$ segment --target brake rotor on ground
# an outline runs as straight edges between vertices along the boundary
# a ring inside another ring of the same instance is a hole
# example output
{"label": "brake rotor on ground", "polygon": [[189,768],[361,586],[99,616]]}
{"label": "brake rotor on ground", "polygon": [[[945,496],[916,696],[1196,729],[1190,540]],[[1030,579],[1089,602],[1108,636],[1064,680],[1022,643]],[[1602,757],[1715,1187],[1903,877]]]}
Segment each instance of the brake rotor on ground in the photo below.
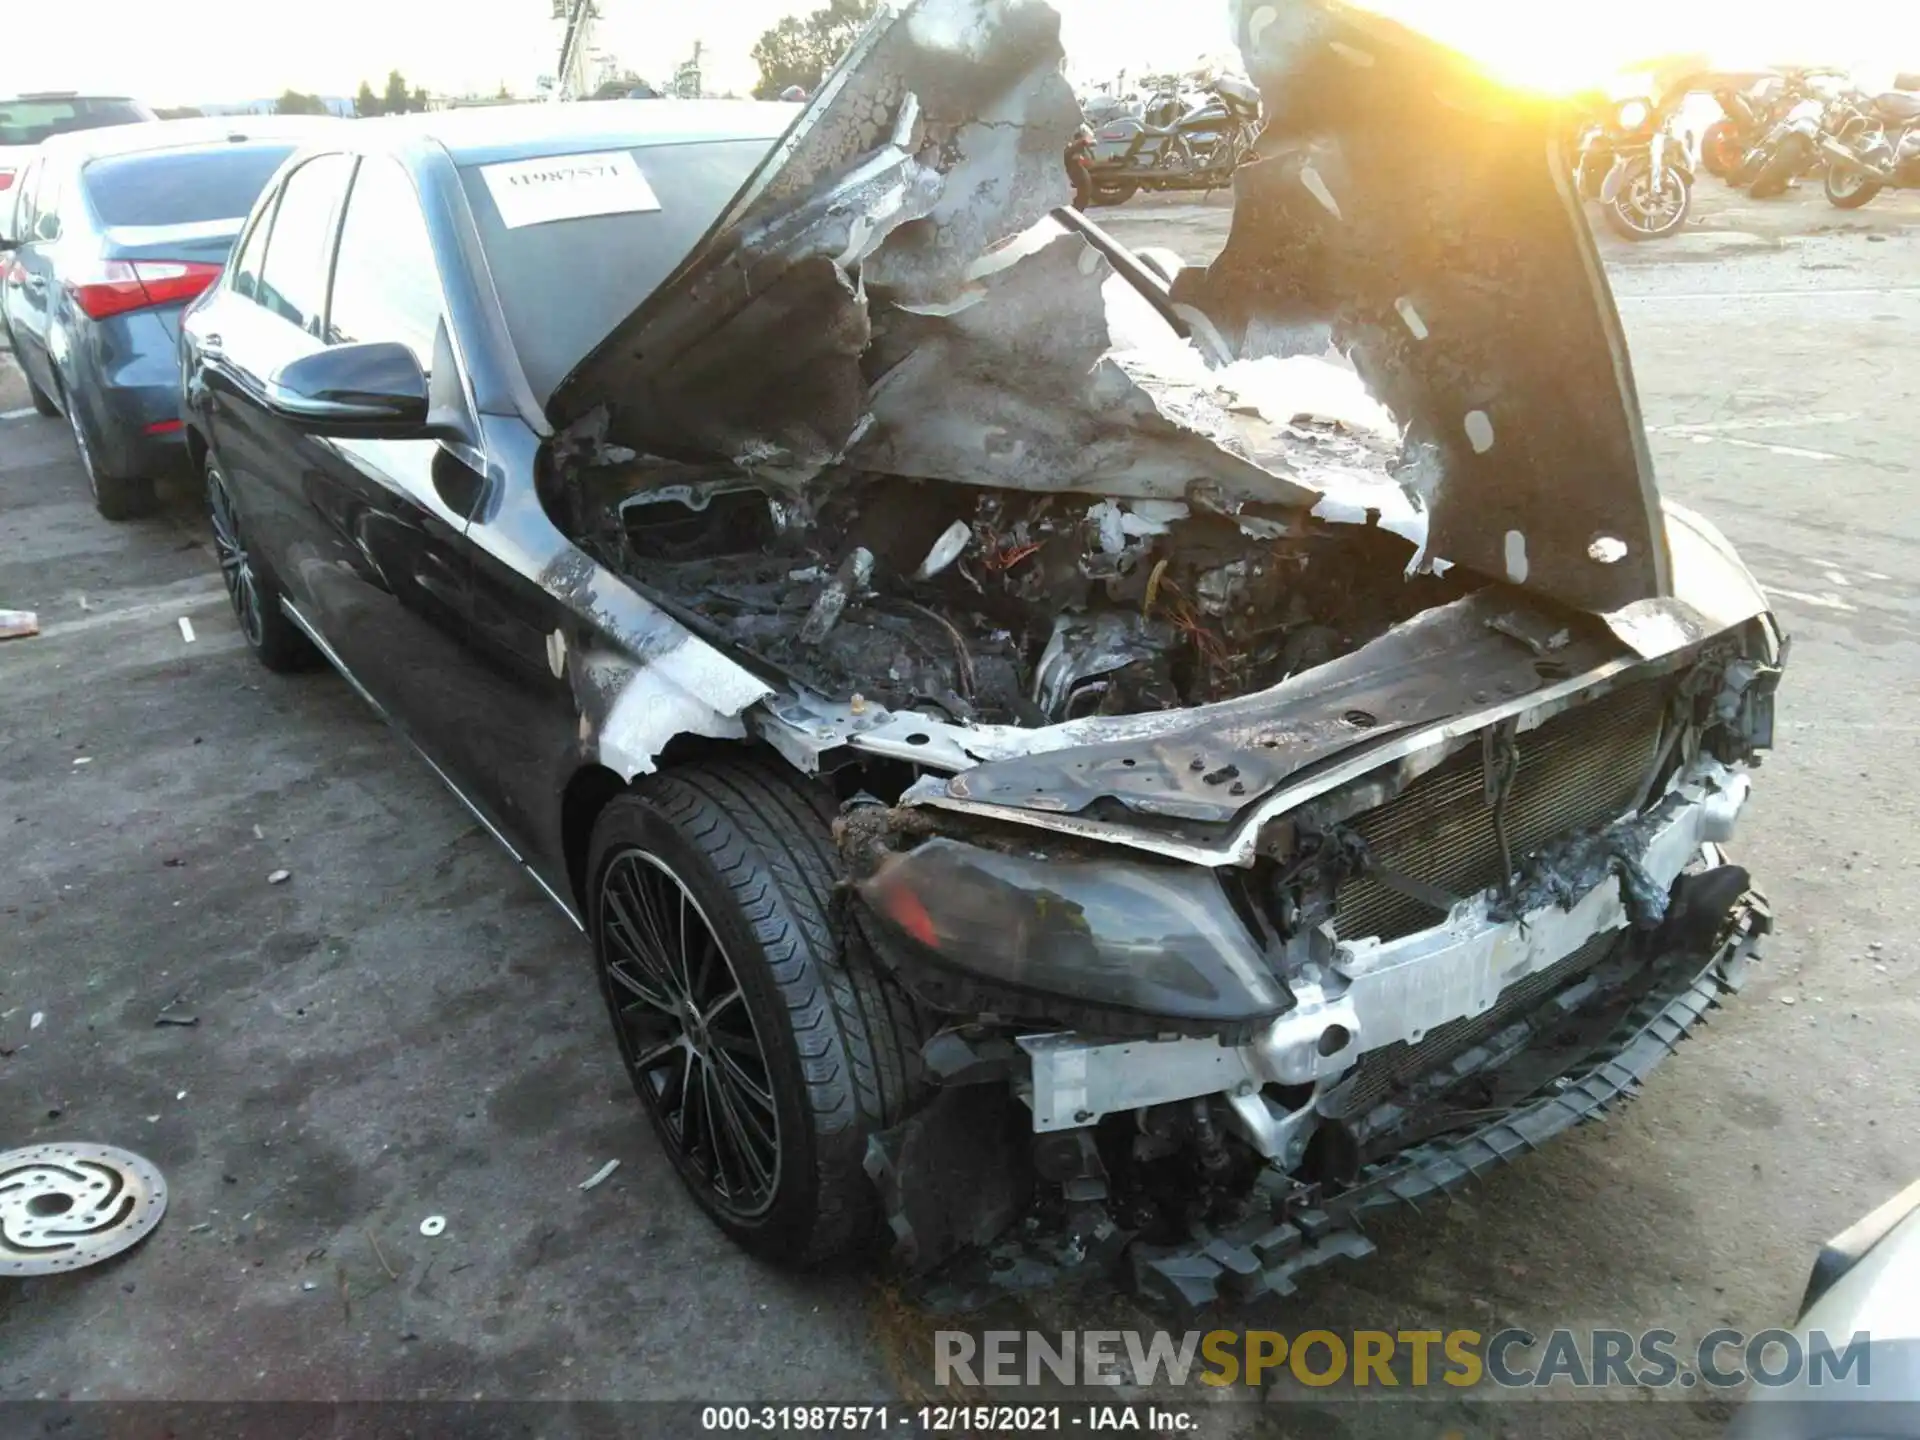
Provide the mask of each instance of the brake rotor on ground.
{"label": "brake rotor on ground", "polygon": [[167,1209],[166,1182],[151,1162],[116,1147],[77,1143],[52,1143],[0,1153],[0,1275],[28,1276],[59,1273],[94,1264],[126,1250],[152,1231]]}

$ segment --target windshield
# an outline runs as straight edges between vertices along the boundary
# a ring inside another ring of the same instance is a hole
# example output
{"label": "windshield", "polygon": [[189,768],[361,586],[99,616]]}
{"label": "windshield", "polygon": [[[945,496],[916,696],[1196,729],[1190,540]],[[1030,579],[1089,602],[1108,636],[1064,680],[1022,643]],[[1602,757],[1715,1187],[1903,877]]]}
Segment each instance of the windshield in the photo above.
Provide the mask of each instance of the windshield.
{"label": "windshield", "polygon": [[178,226],[225,220],[241,221],[293,147],[291,143],[271,145],[229,145],[216,149],[156,152],[96,160],[83,169],[83,186],[103,226]]}
{"label": "windshield", "polygon": [[772,146],[772,139],[745,139],[643,147],[629,150],[659,208],[568,219],[528,221],[511,228],[503,221],[486,174],[489,166],[463,167],[462,176],[513,342],[535,395],[543,406],[563,379],[674,270],[711,227]]}
{"label": "windshield", "polygon": [[146,121],[155,118],[145,108],[129,100],[113,98],[64,97],[43,99],[19,99],[0,101],[0,146],[33,146],[53,136],[89,129]]}

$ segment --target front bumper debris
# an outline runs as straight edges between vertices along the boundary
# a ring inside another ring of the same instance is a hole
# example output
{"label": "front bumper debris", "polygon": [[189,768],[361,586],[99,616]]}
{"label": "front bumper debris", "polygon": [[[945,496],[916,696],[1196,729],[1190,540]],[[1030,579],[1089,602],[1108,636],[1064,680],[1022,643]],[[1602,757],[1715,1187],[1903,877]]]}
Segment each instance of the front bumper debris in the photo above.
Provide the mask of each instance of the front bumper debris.
{"label": "front bumper debris", "polygon": [[[1658,977],[1620,1017],[1603,1044],[1562,1073],[1545,1079],[1535,1092],[1477,1128],[1420,1143],[1368,1166],[1338,1194],[1319,1193],[1271,1167],[1262,1174],[1245,1219],[1232,1225],[1198,1226],[1184,1243],[1163,1246],[1129,1241],[1125,1234],[1043,1236],[1031,1225],[1013,1228],[992,1245],[977,1245],[911,1282],[911,1298],[935,1313],[964,1313],[1005,1296],[1075,1279],[1104,1264],[1120,1264],[1143,1299],[1175,1309],[1196,1310],[1217,1301],[1290,1295],[1302,1273],[1336,1260],[1364,1258],[1375,1249],[1362,1228],[1365,1219],[1403,1204],[1415,1206],[1454,1190],[1635,1096],[1648,1075],[1731,993],[1740,989],[1772,926],[1771,910],[1761,893],[1749,889],[1731,908],[1711,954],[1703,960],[1679,952],[1657,957]],[[895,1233],[909,1250],[914,1240],[910,1219],[895,1211]],[[898,1195],[883,1163],[878,1164],[883,1194]]]}
{"label": "front bumper debris", "polygon": [[1231,1048],[1206,1038],[1114,1043],[1071,1035],[1021,1037],[1032,1066],[1031,1108],[1036,1132],[1072,1128],[1120,1111],[1225,1092],[1247,1139],[1268,1159],[1285,1161],[1300,1129],[1301,1111],[1286,1112],[1264,1096],[1264,1087],[1335,1083],[1362,1055],[1397,1042],[1415,1043],[1443,1024],[1492,1010],[1504,990],[1555,965],[1594,936],[1660,920],[1644,912],[1647,894],[1664,897],[1700,848],[1728,840],[1750,790],[1747,776],[1704,757],[1658,807],[1567,848],[1569,873],[1555,873],[1550,852],[1535,867],[1579,897],[1565,907],[1541,893],[1540,902],[1511,917],[1491,892],[1462,902],[1441,925],[1392,941],[1363,940],[1339,942],[1325,980],[1292,979],[1295,1004],[1248,1043]]}

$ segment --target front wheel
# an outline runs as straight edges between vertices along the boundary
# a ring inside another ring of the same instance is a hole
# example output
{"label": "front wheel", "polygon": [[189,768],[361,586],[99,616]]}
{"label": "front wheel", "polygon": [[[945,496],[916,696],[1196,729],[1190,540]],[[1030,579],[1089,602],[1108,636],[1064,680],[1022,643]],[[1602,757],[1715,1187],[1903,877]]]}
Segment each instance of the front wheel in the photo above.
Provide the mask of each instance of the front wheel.
{"label": "front wheel", "polygon": [[1825,175],[1824,188],[1829,203],[1836,208],[1847,210],[1862,208],[1873,200],[1881,191],[1882,185],[1857,171],[1829,164]]}
{"label": "front wheel", "polygon": [[1605,208],[1606,219],[1614,230],[1625,238],[1636,241],[1660,238],[1675,233],[1684,223],[1691,208],[1692,185],[1684,171],[1666,165],[1656,174],[1648,161],[1642,158],[1631,164],[1612,200]]}
{"label": "front wheel", "polygon": [[648,778],[610,803],[596,822],[589,854],[588,920],[602,986],[627,1071],[668,1157],[695,1200],[730,1238],[760,1256],[802,1266],[824,1261],[869,1239],[877,1227],[877,1198],[864,1166],[868,1137],[906,1117],[918,1091],[918,1026],[906,998],[880,973],[847,921],[823,793],[771,767],[744,760],[690,766]]}
{"label": "front wheel", "polygon": [[1130,182],[1114,183],[1103,183],[1097,180],[1091,185],[1091,196],[1094,206],[1119,206],[1125,204],[1138,193],[1139,187],[1137,183]]}

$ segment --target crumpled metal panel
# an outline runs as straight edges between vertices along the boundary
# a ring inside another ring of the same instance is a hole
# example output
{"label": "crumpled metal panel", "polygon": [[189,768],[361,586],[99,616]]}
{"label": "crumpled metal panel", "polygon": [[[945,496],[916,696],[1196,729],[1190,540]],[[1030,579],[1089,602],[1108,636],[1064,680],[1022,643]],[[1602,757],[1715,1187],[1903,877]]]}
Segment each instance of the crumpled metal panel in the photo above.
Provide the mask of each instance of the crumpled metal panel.
{"label": "crumpled metal panel", "polygon": [[[1414,496],[1408,530],[1423,559],[1455,563],[1603,615],[1638,610],[1625,628],[1643,646],[1672,642],[1670,557],[1620,324],[1594,246],[1564,177],[1555,109],[1492,85],[1452,52],[1401,27],[1330,0],[1230,0],[1244,55],[1272,113],[1258,159],[1241,170],[1230,242],[1211,268],[1183,273],[1174,293],[1201,344],[1133,324],[1108,261],[1045,217],[1068,196],[1060,153],[1080,114],[1060,69],[1058,16],[1040,0],[912,0],[874,22],[679,273],[623,323],[555,397],[561,425],[607,405],[612,439],[646,453],[715,458],[773,484],[798,488],[831,466],[1028,490],[1249,501],[1362,518],[1382,487]],[[1256,417],[1231,400],[1232,372],[1208,369],[1204,356],[1324,355],[1331,344],[1406,428],[1404,448],[1336,464],[1278,416]]]}
{"label": "crumpled metal panel", "polygon": [[1429,553],[1600,614],[1670,593],[1668,549],[1624,336],[1592,238],[1564,170],[1562,124],[1554,106],[1493,84],[1455,53],[1404,27],[1333,0],[1230,0],[1236,38],[1270,116],[1254,161],[1238,171],[1231,238],[1213,266],[1180,275],[1173,298],[1204,311],[1239,356],[1311,350],[1330,336],[1408,431],[1404,480],[1430,501]]}
{"label": "crumpled metal panel", "polygon": [[880,17],[839,66],[687,263],[609,336],[556,393],[552,409],[563,426],[606,403],[615,439],[643,452],[716,455],[762,478],[797,486],[837,459],[858,430],[868,407],[861,358],[871,338],[867,285],[909,302],[937,301],[959,289],[965,271],[994,240],[1021,233],[1070,196],[1059,152],[1079,113],[1061,70],[1058,16],[1038,0],[920,0],[903,12]]}
{"label": "crumpled metal panel", "polygon": [[1284,443],[1280,427],[1223,408],[1197,358],[1180,373],[1151,374],[1148,356],[1115,354],[1107,310],[1114,273],[1106,259],[1070,231],[1049,223],[1008,249],[1009,263],[979,265],[956,303],[893,313],[876,327],[870,402],[873,423],[846,453],[847,462],[863,470],[1034,491],[1102,494],[1125,499],[1182,499],[1203,479],[1228,496],[1306,509],[1318,500],[1322,491],[1287,474],[1313,455],[1305,445]]}
{"label": "crumpled metal panel", "polygon": [[1079,745],[1059,752],[995,761],[950,776],[944,790],[953,799],[1040,812],[1078,813],[1103,800],[1115,800],[1137,814],[1223,824],[1307,767],[1379,742],[1401,731],[1426,727],[1546,688],[1549,674],[1582,674],[1618,654],[1611,635],[1595,623],[1553,650],[1553,670],[1543,673],[1538,652],[1514,635],[1532,630],[1549,635],[1562,623],[1556,613],[1496,587],[1427,611],[1359,649],[1262,692],[1214,707],[1207,722],[1173,731]]}

